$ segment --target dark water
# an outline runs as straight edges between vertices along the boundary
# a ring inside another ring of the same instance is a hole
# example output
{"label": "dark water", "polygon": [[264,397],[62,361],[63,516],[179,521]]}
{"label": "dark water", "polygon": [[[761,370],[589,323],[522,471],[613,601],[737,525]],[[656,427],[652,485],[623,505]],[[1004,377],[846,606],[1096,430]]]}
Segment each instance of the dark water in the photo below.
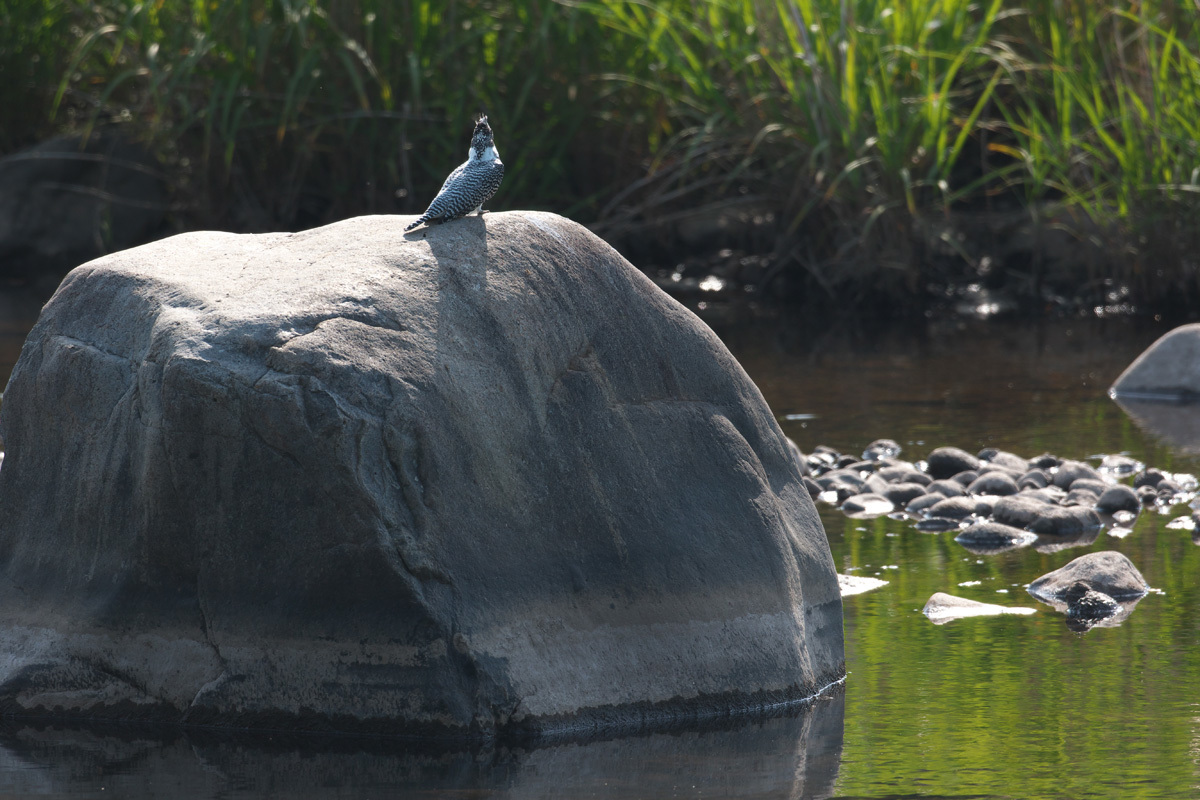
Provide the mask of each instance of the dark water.
{"label": "dark water", "polygon": [[[521,751],[430,752],[394,741],[133,731],[118,728],[79,730],[11,724],[0,729],[0,796],[257,798],[264,797],[763,797],[1113,797],[1192,797],[1200,795],[1200,554],[1189,532],[1164,527],[1184,506],[1165,516],[1144,512],[1124,539],[1101,533],[1093,543],[1052,553],[1026,549],[986,558],[969,554],[948,533],[926,534],[890,519],[852,520],[825,506],[821,511],[839,571],[884,578],[888,586],[845,600],[848,677],[842,691],[769,720],[730,721],[721,727]],[[1040,326],[943,323],[916,334],[873,334],[849,327],[802,335],[799,321],[779,319],[749,324],[713,323],[760,387],[788,433],[807,451],[820,442],[854,454],[875,438],[895,438],[913,460],[946,443],[972,451],[991,445],[1029,457],[1048,451],[1071,459],[1121,451],[1169,471],[1200,472],[1200,446],[1167,443],[1171,422],[1149,421],[1159,433],[1148,433],[1105,396],[1105,390],[1123,367],[1165,329],[1116,321],[1059,322]],[[1131,558],[1154,588],[1121,626],[1074,634],[1056,613],[1027,596],[1023,585],[1087,551],[1117,549]],[[966,619],[935,627],[919,611],[938,590],[998,604],[1036,607],[1034,616]],[[0,328],[0,349],[20,335]]]}

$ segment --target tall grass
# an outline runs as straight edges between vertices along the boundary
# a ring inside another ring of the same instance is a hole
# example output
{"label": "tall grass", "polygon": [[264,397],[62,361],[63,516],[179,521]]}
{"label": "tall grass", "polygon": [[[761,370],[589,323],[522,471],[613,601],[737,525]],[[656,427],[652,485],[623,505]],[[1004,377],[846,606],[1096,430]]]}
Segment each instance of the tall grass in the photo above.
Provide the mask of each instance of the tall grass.
{"label": "tall grass", "polygon": [[1130,4],[1084,0],[937,0],[920,4],[878,0],[342,0],[231,0],[209,3],[25,0],[28,34],[0,27],[0,69],[31,48],[46,51],[58,78],[40,113],[60,125],[127,124],[152,141],[177,177],[185,224],[210,224],[249,230],[298,227],[361,212],[419,211],[463,152],[473,113],[489,112],[508,168],[497,206],[551,208],[576,216],[609,236],[637,234],[683,216],[747,207],[774,220],[773,274],[789,274],[835,295],[873,290],[920,293],[930,280],[966,278],[981,260],[950,231],[956,213],[1016,209],[1124,254],[1109,276],[1150,287],[1146,264],[1163,259],[1162,242],[1188,240],[1200,190],[1200,23],[1187,5],[1151,0]]}

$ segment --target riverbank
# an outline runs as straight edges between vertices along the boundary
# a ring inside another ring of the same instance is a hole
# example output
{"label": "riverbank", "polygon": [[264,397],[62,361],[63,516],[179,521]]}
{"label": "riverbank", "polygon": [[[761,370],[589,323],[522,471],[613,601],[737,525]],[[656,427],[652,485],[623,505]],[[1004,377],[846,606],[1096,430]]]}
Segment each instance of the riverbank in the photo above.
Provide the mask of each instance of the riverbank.
{"label": "riverbank", "polygon": [[492,207],[550,209],[587,224],[644,267],[663,268],[728,250],[739,255],[754,291],[779,298],[820,297],[820,303],[918,314],[973,286],[1008,295],[1026,312],[1080,294],[1082,306],[1182,315],[1200,299],[1195,253],[1200,116],[1200,31],[1194,15],[1169,3],[1109,4],[1032,0],[1020,4],[949,2],[918,8],[813,0],[767,8],[750,0],[579,3],[527,0],[503,5],[377,2],[262,4],[241,0],[206,10],[195,6],[40,0],[0,12],[0,103],[16,112],[0,134],[0,155],[58,133],[117,129],[149,146],[166,177],[169,200],[164,234],[205,227],[246,232],[302,229],[364,213],[417,213],[461,158],[473,113],[488,111],[509,170]]}

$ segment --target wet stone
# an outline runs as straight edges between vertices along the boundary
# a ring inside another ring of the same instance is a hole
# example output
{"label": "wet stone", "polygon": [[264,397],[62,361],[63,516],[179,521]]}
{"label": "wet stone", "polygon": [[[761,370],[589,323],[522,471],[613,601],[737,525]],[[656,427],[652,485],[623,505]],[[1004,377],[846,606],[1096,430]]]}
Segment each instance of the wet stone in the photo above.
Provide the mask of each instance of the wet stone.
{"label": "wet stone", "polygon": [[848,515],[854,517],[869,517],[882,516],[891,512],[894,508],[893,503],[885,497],[871,493],[853,495],[842,502],[841,510]]}
{"label": "wet stone", "polygon": [[1056,467],[1060,464],[1061,460],[1057,456],[1046,453],[1029,460],[1032,466],[1040,469],[1047,470]]}
{"label": "wet stone", "polygon": [[1099,496],[1093,491],[1088,489],[1082,488],[1077,489],[1073,488],[1068,492],[1066,497],[1063,501],[1063,505],[1072,506],[1079,506],[1094,507]]}
{"label": "wet stone", "polygon": [[953,447],[939,447],[932,451],[927,458],[929,474],[935,479],[948,478],[969,470],[977,470],[980,465],[979,459],[963,450]]}
{"label": "wet stone", "polygon": [[955,481],[965,488],[968,485],[980,477],[980,473],[975,470],[968,470],[952,476],[951,480]]}
{"label": "wet stone", "polygon": [[1050,482],[1050,476],[1044,471],[1040,469],[1033,469],[1023,474],[1017,481],[1017,485],[1019,489],[1036,488],[1045,488]]}
{"label": "wet stone", "polygon": [[1139,510],[1142,504],[1136,492],[1129,487],[1122,484],[1118,484],[1107,487],[1097,500],[1096,505],[1097,510],[1110,513],[1118,511],[1126,511],[1135,512]]}
{"label": "wet stone", "polygon": [[1061,599],[1067,603],[1066,613],[1068,618],[1094,620],[1104,619],[1116,615],[1121,609],[1120,604],[1108,595],[1090,588],[1087,584],[1080,581],[1073,584],[1061,595]]}
{"label": "wet stone", "polygon": [[1069,460],[1064,460],[1059,465],[1057,471],[1053,476],[1053,484],[1063,489],[1069,489],[1073,483],[1081,478],[1088,478],[1098,480],[1102,480],[1100,473],[1092,467],[1084,462]]}
{"label": "wet stone", "polygon": [[1145,485],[1136,488],[1135,492],[1140,502],[1143,506],[1152,505],[1157,502],[1158,496],[1153,486]]}
{"label": "wet stone", "polygon": [[1129,457],[1120,455],[1105,455],[1097,469],[1102,473],[1122,478],[1145,469],[1145,465],[1141,462]]}
{"label": "wet stone", "polygon": [[1160,470],[1154,468],[1150,468],[1141,472],[1135,477],[1133,485],[1135,489],[1145,486],[1156,487],[1163,480],[1169,477],[1167,474]]}
{"label": "wet stone", "polygon": [[992,514],[996,522],[1018,528],[1026,528],[1048,508],[1053,507],[1049,502],[1039,497],[1031,496],[1033,494],[1029,492],[1002,498],[994,504]]}
{"label": "wet stone", "polygon": [[982,548],[1002,550],[1032,544],[1037,538],[1035,534],[1010,526],[990,521],[982,521],[972,525],[955,537],[955,541],[972,548]]}
{"label": "wet stone", "polygon": [[909,502],[905,508],[907,512],[915,514],[925,511],[945,498],[946,497],[938,493],[929,493],[918,497]]}
{"label": "wet stone", "polygon": [[963,496],[966,492],[965,487],[957,481],[944,479],[931,482],[927,487],[927,492],[941,494],[947,497],[954,497]]}
{"label": "wet stone", "polygon": [[931,596],[921,611],[934,624],[943,624],[950,621],[967,617],[990,616],[1008,614],[1027,615],[1036,613],[1035,609],[1023,607],[1009,607],[984,603],[939,592]]}
{"label": "wet stone", "polygon": [[903,506],[915,499],[923,496],[927,493],[925,487],[920,484],[914,483],[897,483],[890,485],[885,489],[879,493],[897,506]]}
{"label": "wet stone", "polygon": [[976,514],[977,502],[974,498],[962,497],[947,498],[928,508],[927,513],[932,517],[950,518],[960,520]]}
{"label": "wet stone", "polygon": [[956,529],[961,527],[961,520],[944,517],[928,517],[917,522],[914,526],[918,531],[930,533],[939,532]]}
{"label": "wet stone", "polygon": [[1081,478],[1076,480],[1070,485],[1069,490],[1084,490],[1089,491],[1098,497],[1108,488],[1113,485],[1103,480],[1088,478]]}
{"label": "wet stone", "polygon": [[893,440],[887,439],[880,439],[873,442],[867,446],[862,455],[863,460],[877,461],[887,458],[894,458],[900,454],[902,450],[901,446]]}
{"label": "wet stone", "polygon": [[1091,589],[1108,595],[1118,601],[1142,597],[1149,591],[1149,587],[1142,575],[1127,557],[1117,551],[1101,551],[1080,556],[1061,568],[1040,577],[1029,585],[1028,592],[1039,600],[1058,601],[1063,599],[1063,595],[1077,582],[1083,582]]}
{"label": "wet stone", "polygon": [[1101,522],[1095,511],[1088,507],[1081,506],[1065,507],[1048,505],[1026,528],[1034,533],[1059,536],[1076,534],[1101,527]]}
{"label": "wet stone", "polygon": [[968,493],[976,495],[995,495],[1000,496],[1013,495],[1018,493],[1017,483],[1008,475],[1002,472],[994,471],[983,474],[966,488]]}
{"label": "wet stone", "polygon": [[815,500],[819,496],[823,490],[821,486],[817,482],[807,475],[802,476],[803,485],[808,492],[811,498]]}
{"label": "wet stone", "polygon": [[1154,487],[1159,500],[1159,502],[1170,503],[1174,502],[1178,496],[1184,493],[1182,487],[1174,481],[1169,479],[1164,478]]}
{"label": "wet stone", "polygon": [[837,577],[841,596],[846,597],[857,595],[880,588],[888,584],[888,581],[866,576],[852,576],[839,573]]}
{"label": "wet stone", "polygon": [[978,453],[977,457],[983,462],[1022,474],[1028,471],[1030,467],[1029,461],[1013,453],[992,448],[985,448]]}

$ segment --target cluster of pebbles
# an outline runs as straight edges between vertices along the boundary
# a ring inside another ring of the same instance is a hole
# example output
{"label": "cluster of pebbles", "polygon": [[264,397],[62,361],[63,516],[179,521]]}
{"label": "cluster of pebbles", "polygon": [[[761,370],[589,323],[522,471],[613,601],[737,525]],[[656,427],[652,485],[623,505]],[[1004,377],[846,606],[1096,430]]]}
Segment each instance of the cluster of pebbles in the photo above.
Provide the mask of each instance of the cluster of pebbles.
{"label": "cluster of pebbles", "polygon": [[[1029,545],[1045,553],[1092,544],[1105,529],[1117,539],[1129,534],[1134,521],[1145,508],[1168,515],[1174,507],[1194,501],[1199,484],[1190,474],[1171,474],[1122,455],[1097,456],[1098,465],[1062,458],[1048,453],[1029,459],[990,447],[974,455],[954,447],[935,448],[924,460],[912,462],[901,459],[901,447],[893,440],[874,441],[858,458],[821,445],[806,455],[793,445],[808,491],[816,501],[833,505],[852,518],[890,517],[909,521],[923,532],[957,531],[956,541],[975,555],[990,555]],[[1098,620],[1120,614],[1120,606],[1095,589],[1096,581],[1081,580],[1065,586],[1055,595],[1069,619]],[[1197,515],[1175,519],[1169,526],[1196,530]]]}

